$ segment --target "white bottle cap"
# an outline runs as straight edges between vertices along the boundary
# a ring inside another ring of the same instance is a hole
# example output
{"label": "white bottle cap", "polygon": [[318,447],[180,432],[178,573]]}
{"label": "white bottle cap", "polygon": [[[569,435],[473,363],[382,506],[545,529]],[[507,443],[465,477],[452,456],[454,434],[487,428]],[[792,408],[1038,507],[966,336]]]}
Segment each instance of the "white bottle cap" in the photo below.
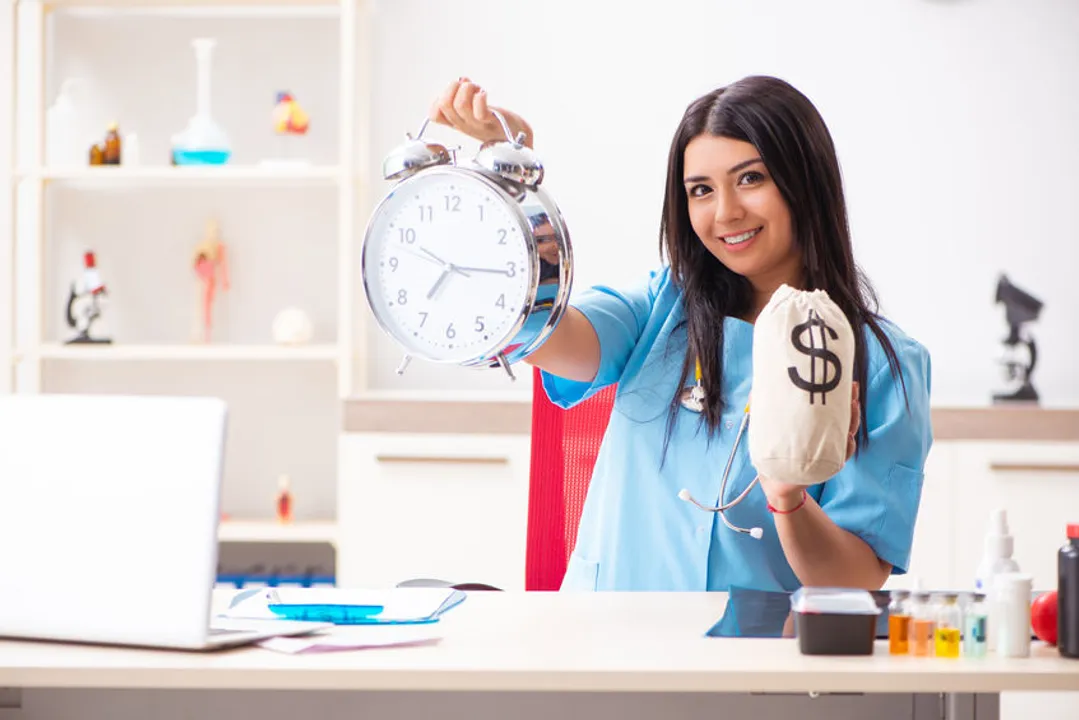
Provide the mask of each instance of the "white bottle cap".
{"label": "white bottle cap", "polygon": [[1009,598],[1029,603],[1032,599],[1032,576],[1024,573],[1000,573],[995,576],[993,589],[999,599]]}
{"label": "white bottle cap", "polygon": [[1012,537],[1009,533],[1006,510],[1002,509],[996,509],[991,516],[990,528],[985,538],[985,553],[995,558],[1010,558],[1014,550],[1014,542]]}

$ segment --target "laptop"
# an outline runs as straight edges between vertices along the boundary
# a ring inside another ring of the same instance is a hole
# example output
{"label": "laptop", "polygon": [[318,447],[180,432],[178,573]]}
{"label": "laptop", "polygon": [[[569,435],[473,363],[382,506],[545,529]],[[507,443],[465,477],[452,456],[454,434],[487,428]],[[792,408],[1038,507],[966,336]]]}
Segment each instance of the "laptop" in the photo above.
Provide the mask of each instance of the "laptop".
{"label": "laptop", "polygon": [[217,536],[228,411],[225,403],[218,398],[79,394],[19,394],[0,397],[0,637],[199,650],[236,646],[272,637],[302,635],[331,626],[327,623],[278,620],[238,620],[213,617],[212,598],[217,572]]}

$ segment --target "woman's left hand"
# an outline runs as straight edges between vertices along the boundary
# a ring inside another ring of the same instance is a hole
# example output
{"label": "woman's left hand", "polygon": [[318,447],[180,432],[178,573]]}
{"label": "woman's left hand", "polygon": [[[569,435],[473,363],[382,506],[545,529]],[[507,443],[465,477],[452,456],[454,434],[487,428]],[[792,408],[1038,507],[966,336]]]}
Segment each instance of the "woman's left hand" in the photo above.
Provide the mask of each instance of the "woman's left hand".
{"label": "woman's left hand", "polygon": [[[798,506],[802,501],[804,486],[770,480],[762,475],[759,479],[768,501],[771,506],[779,511],[786,511]],[[855,381],[852,385],[851,416],[847,448],[846,460],[851,459],[857,447],[856,437],[860,424],[860,392],[859,383]]]}

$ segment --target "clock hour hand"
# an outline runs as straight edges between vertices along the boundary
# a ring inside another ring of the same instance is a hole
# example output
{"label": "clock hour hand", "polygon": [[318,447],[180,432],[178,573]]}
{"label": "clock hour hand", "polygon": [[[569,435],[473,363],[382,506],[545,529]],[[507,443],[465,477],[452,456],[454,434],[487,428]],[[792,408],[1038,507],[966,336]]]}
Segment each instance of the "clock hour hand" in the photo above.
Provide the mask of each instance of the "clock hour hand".
{"label": "clock hour hand", "polygon": [[448,268],[443,270],[426,296],[427,300],[431,300],[447,280],[451,274],[451,270]]}

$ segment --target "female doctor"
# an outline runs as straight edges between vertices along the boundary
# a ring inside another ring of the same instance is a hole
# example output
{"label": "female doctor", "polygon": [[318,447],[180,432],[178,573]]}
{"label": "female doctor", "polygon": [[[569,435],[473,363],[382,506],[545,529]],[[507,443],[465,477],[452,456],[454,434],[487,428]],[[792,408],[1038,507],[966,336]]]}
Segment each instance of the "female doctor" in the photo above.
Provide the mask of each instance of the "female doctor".
{"label": "female doctor", "polygon": [[[528,361],[542,370],[543,385],[551,401],[565,409],[617,382],[617,397],[583,508],[577,539],[563,582],[562,590],[792,590],[802,585],[880,588],[890,573],[906,573],[930,442],[930,360],[926,349],[876,313],[874,294],[853,260],[839,165],[828,129],[811,102],[791,85],[771,77],[748,77],[697,99],[687,107],[670,146],[659,250],[668,262],[632,288],[593,287],[576,295],[558,327]],[[825,289],[851,322],[856,346],[848,460],[837,476],[807,489],[760,477],[760,485],[727,513],[731,527],[678,496],[682,488],[706,505],[729,502],[757,477],[743,442],[736,450],[725,496],[720,498],[720,481],[751,391],[753,322],[773,293],[783,283],[800,289]],[[505,137],[481,87],[465,78],[450,84],[431,106],[430,118],[482,141]],[[682,404],[683,390],[699,382],[706,398],[699,414]],[[532,128],[519,115],[500,109],[512,132],[525,131],[529,146],[534,142]],[[744,530],[760,527],[758,539]]]}

